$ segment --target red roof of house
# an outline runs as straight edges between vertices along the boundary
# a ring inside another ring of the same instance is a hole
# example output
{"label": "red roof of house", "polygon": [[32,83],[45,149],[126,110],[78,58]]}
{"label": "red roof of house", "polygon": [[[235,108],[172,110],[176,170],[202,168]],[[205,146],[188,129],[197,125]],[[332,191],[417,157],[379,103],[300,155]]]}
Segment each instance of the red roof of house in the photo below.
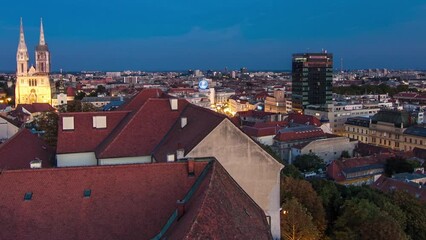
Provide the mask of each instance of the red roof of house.
{"label": "red roof of house", "polygon": [[239,186],[220,164],[215,164],[209,180],[204,182],[200,187],[200,191],[196,195],[194,201],[189,204],[186,216],[179,221],[173,227],[168,235],[170,239],[272,239],[266,218],[263,211],[255,203]]}
{"label": "red roof of house", "polygon": [[42,139],[33,134],[27,129],[21,129],[13,136],[4,143],[0,145],[0,169],[30,169],[30,162],[36,159],[36,158],[42,160],[42,168],[52,167],[51,161],[54,154],[54,149],[46,144]]}
{"label": "red roof of house", "polygon": [[180,99],[178,101],[178,110],[175,111],[171,110],[169,99],[156,99],[152,98],[147,100],[139,110],[130,116],[118,126],[116,130],[109,135],[97,149],[96,152],[98,158],[109,158],[120,157],[141,156],[150,155],[154,149],[176,121],[184,108],[189,104],[186,100]]}
{"label": "red roof of house", "polygon": [[306,130],[302,130],[288,131],[280,132],[273,138],[279,141],[291,141],[307,139],[314,138],[326,137],[326,135],[321,128],[314,128],[312,129]]}
{"label": "red roof of house", "polygon": [[343,173],[343,171],[353,168],[361,167],[366,166],[378,164],[384,164],[388,158],[395,156],[392,154],[380,154],[378,155],[374,155],[363,157],[357,157],[337,160],[333,161],[327,168],[327,175],[331,178],[338,182],[346,179]]}
{"label": "red roof of house", "polygon": [[68,87],[66,91],[67,95],[67,96],[72,97],[70,96],[75,96],[75,89],[72,87]]}
{"label": "red roof of house", "polygon": [[281,121],[277,122],[257,122],[252,126],[243,126],[242,129],[246,134],[252,137],[274,136],[275,136],[280,129],[288,125],[289,124],[285,121]]}
{"label": "red roof of house", "polygon": [[422,201],[422,202],[426,202],[426,190],[425,186],[423,186],[413,183],[409,183],[394,179],[385,177],[383,174],[377,181],[372,184],[372,187],[382,191],[385,192],[392,192],[396,190],[398,191],[402,191],[406,192]]}
{"label": "red roof of house", "polygon": [[253,117],[262,118],[270,115],[274,115],[275,113],[259,111],[250,110],[248,111],[242,111],[237,113],[236,116],[243,117]]}
{"label": "red roof of house", "polygon": [[[110,112],[89,112],[67,113],[60,114],[58,126],[58,132],[57,153],[59,154],[66,153],[93,152],[98,145],[107,137],[130,112],[128,111],[112,111]],[[93,116],[106,116],[107,120],[107,128],[103,129],[99,129],[93,128]],[[74,117],[74,130],[62,130],[62,118],[72,116]]]}
{"label": "red roof of house", "polygon": [[[256,239],[271,239],[270,231],[263,212],[238,186],[216,160],[210,164],[196,161],[194,165],[195,169],[195,176],[188,175],[188,163],[146,164],[93,167],[8,171],[3,171],[0,180],[0,206],[2,210],[0,217],[0,228],[8,231],[0,231],[0,239],[85,239],[89,240],[102,239],[150,239],[157,235],[177,208],[177,200],[182,200],[191,189],[195,193],[185,205],[185,211],[178,222],[173,222],[172,228],[165,231],[169,239],[204,239],[209,237],[215,239],[246,239],[256,237]],[[205,177],[200,179],[199,186],[194,184],[203,170],[207,171]],[[32,193],[32,200],[24,200],[25,193]],[[84,197],[83,193],[87,189],[91,191],[90,197]]]}
{"label": "red roof of house", "polygon": [[162,98],[167,96],[159,89],[143,89],[127,102],[122,105],[117,109],[119,110],[134,111],[140,110],[139,109],[148,99],[153,98]]}
{"label": "red roof of house", "polygon": [[370,144],[359,142],[356,148],[355,147],[355,152],[356,152],[362,156],[369,156],[375,154],[389,153],[393,153],[397,151],[387,148]]}
{"label": "red roof of house", "polygon": [[294,123],[306,125],[320,126],[322,125],[321,121],[317,118],[313,116],[296,113],[289,113],[288,116],[287,121],[291,123]]}
{"label": "red roof of house", "polygon": [[44,112],[54,111],[55,110],[50,104],[46,103],[34,103],[30,104],[18,104],[15,110],[22,111],[21,109],[24,108],[31,113]]}
{"label": "red roof of house", "polygon": [[[180,149],[184,149],[185,153],[188,153],[218,125],[226,118],[225,116],[210,110],[190,104],[183,111],[170,130],[153,152],[153,154],[157,162],[165,162],[166,160],[167,154],[176,153],[176,150]],[[181,128],[181,117],[187,117],[187,123],[185,127]]]}

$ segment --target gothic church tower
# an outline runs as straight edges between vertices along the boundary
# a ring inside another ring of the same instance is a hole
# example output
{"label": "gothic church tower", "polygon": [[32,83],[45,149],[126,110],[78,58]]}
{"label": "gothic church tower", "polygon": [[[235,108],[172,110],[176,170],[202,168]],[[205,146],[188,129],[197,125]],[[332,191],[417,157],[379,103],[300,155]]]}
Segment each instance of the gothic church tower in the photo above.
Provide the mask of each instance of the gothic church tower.
{"label": "gothic church tower", "polygon": [[28,65],[29,57],[27,48],[25,42],[22,19],[21,17],[20,30],[20,36],[17,54],[17,71],[16,73],[17,77],[15,89],[15,107],[19,104],[46,103],[51,104],[51,92],[49,75],[50,69],[50,53],[47,45],[45,41],[43,25],[42,20],[40,26],[40,38],[39,43],[36,48],[35,57],[36,67],[32,66],[28,69]]}

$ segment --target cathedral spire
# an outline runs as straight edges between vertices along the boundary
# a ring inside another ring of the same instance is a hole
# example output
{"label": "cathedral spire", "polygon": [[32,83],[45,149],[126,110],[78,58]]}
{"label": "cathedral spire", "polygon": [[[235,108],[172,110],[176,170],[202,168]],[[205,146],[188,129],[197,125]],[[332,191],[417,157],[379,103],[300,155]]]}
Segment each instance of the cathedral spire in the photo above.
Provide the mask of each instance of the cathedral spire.
{"label": "cathedral spire", "polygon": [[45,45],[45,39],[44,35],[43,22],[41,17],[40,22],[40,36],[39,45]]}
{"label": "cathedral spire", "polygon": [[25,41],[23,26],[23,21],[21,16],[20,21],[20,39],[18,47],[18,50],[23,50],[27,51],[27,49]]}

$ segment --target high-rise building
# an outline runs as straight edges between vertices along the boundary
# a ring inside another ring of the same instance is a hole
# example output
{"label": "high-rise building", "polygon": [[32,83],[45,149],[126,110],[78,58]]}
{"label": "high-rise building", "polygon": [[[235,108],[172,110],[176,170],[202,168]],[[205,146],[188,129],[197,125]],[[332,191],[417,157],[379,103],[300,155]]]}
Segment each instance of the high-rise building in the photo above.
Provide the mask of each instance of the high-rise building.
{"label": "high-rise building", "polygon": [[292,61],[292,105],[293,111],[302,112],[310,104],[321,105],[332,104],[332,85],[333,63],[333,55],[328,53],[324,52],[322,53],[310,53],[294,54]]}
{"label": "high-rise building", "polygon": [[20,27],[20,38],[17,53],[17,71],[16,73],[17,77],[15,89],[15,105],[22,104],[43,103],[47,103],[51,104],[51,92],[49,75],[50,69],[50,53],[44,37],[43,24],[41,20],[40,31],[40,36],[39,43],[36,48],[35,55],[35,59],[36,67],[32,66],[28,69],[29,63],[28,65],[29,59],[28,50],[25,41],[22,19],[21,18]]}

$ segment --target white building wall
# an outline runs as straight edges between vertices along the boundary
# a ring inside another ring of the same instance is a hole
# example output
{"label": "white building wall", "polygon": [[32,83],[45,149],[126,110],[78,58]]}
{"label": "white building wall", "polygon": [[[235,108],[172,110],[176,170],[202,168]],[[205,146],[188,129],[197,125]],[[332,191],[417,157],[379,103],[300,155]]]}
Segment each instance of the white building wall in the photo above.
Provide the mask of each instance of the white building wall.
{"label": "white building wall", "polygon": [[57,154],[57,167],[65,167],[84,166],[93,166],[97,165],[97,160],[94,152],[87,152],[85,153],[75,153],[61,154]]}
{"label": "white building wall", "polygon": [[0,118],[0,139],[8,139],[14,135],[19,131],[19,128],[12,124],[6,120],[2,118]]}
{"label": "white building wall", "polygon": [[147,163],[151,163],[151,156],[140,156],[136,157],[129,157],[115,158],[99,159],[99,165],[111,165],[130,164]]}
{"label": "white building wall", "polygon": [[273,139],[275,135],[270,135],[272,136],[255,137],[254,139],[260,143],[265,145],[272,146],[274,141],[273,140]]}
{"label": "white building wall", "polygon": [[186,155],[186,157],[199,157],[214,156],[224,167],[233,178],[244,190],[265,212],[265,214],[271,217],[271,230],[274,239],[280,239],[280,172],[283,166],[267,153],[248,136],[227,119],[224,119],[217,127]]}

